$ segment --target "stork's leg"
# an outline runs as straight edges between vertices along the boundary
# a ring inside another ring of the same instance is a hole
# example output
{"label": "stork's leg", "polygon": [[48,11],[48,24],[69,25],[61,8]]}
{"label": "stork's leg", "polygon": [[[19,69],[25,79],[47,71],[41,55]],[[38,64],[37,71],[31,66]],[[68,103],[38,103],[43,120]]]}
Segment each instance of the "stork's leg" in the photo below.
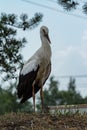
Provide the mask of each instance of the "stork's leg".
{"label": "stork's leg", "polygon": [[42,112],[44,112],[44,107],[43,94],[43,86],[41,86],[40,93],[41,100],[42,108]]}
{"label": "stork's leg", "polygon": [[34,113],[35,111],[35,96],[34,85],[32,85],[32,94],[34,107]]}

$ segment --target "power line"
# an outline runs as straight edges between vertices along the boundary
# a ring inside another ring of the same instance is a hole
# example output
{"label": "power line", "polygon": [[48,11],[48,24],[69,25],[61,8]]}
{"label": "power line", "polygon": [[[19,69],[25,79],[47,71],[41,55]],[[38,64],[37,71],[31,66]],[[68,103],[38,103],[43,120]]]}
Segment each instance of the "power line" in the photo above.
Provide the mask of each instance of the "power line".
{"label": "power line", "polygon": [[[50,2],[52,3],[57,4],[58,4],[57,1],[53,0],[45,0]],[[75,9],[79,11],[82,12],[82,9],[78,7],[78,8]],[[84,3],[86,3],[81,0],[80,1],[81,2],[82,1]],[[82,17],[81,14],[80,16]],[[86,18],[87,18],[87,17],[86,16]]]}
{"label": "power line", "polygon": [[[87,89],[87,83],[80,83],[82,84],[78,83],[75,83],[77,89],[79,86],[79,89]],[[66,86],[70,85],[68,84],[70,83],[63,83],[59,82],[60,84],[59,85],[63,87]]]}
{"label": "power line", "polygon": [[[57,4],[57,1],[53,0],[45,0],[48,1],[52,3]],[[75,8],[78,10],[81,12],[82,12],[81,8]],[[80,1],[81,3],[81,0]]]}
{"label": "power line", "polygon": [[69,77],[74,78],[87,78],[87,75],[64,75],[60,76],[55,76],[58,78],[71,78]]}
{"label": "power line", "polygon": [[[57,1],[55,0],[45,0],[53,3],[57,3]],[[81,2],[85,3],[85,1],[83,0],[79,0],[79,2]]]}
{"label": "power line", "polygon": [[21,0],[23,1],[33,5],[41,7],[52,10],[53,11],[58,12],[64,14],[70,15],[75,17],[83,19],[87,19],[87,17],[75,14],[71,13],[68,13],[54,8],[49,6],[38,3],[30,1],[31,0]]}
{"label": "power line", "polygon": [[57,1],[53,0],[45,0],[48,1],[52,3],[57,3]]}

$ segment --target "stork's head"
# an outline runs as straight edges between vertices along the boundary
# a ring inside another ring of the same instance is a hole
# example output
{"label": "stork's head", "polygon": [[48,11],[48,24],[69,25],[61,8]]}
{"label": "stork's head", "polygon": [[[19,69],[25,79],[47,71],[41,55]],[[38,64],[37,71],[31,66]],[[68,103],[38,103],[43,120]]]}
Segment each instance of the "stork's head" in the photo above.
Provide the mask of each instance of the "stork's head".
{"label": "stork's head", "polygon": [[48,33],[49,35],[49,31],[47,27],[46,26],[42,26],[40,29],[40,33],[41,39],[44,38],[42,39],[49,41],[47,42],[51,43],[50,39]]}

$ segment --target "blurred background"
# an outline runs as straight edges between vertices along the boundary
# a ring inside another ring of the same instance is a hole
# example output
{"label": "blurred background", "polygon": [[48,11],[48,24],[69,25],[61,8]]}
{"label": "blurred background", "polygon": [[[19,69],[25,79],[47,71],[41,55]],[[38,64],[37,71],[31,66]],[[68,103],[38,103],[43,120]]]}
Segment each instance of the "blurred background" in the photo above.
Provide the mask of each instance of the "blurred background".
{"label": "blurred background", "polygon": [[[0,114],[5,114],[3,113],[14,111],[12,112],[23,111],[30,112],[33,110],[32,105],[32,99],[31,99],[21,106],[17,97],[16,90],[16,85],[17,87],[19,73],[25,61],[29,59],[37,49],[41,46],[40,35],[40,28],[43,24],[49,28],[49,33],[51,41],[52,55],[52,71],[50,77],[46,83],[44,87],[44,100],[45,106],[49,105],[70,104],[82,104],[87,103],[87,4],[86,0],[47,0],[38,1],[32,0],[17,0],[13,1],[9,0],[1,0],[0,3]],[[41,110],[40,109],[40,103],[39,93],[36,94],[37,99],[37,111]]]}

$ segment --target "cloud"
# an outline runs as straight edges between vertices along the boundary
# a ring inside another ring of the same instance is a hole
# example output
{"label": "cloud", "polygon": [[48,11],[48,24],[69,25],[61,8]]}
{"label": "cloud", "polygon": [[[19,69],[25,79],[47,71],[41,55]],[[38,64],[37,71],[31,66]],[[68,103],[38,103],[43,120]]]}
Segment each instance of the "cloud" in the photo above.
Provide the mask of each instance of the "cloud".
{"label": "cloud", "polygon": [[76,51],[76,48],[72,46],[69,46],[63,49],[59,50],[58,49],[55,53],[55,54],[57,57],[56,58],[60,59],[61,58],[65,59],[66,58],[72,53]]}
{"label": "cloud", "polygon": [[87,66],[87,44],[79,44],[79,46],[69,46],[65,48],[60,50],[56,50],[54,55],[56,56],[53,56],[53,69],[54,67],[53,71],[56,73],[58,72],[60,74],[64,73],[67,74],[65,73],[70,74],[74,74],[74,73],[78,74],[81,73],[81,74],[85,73],[87,69],[86,70]]}
{"label": "cloud", "polygon": [[72,46],[69,46],[63,49],[54,51],[56,53],[53,53],[53,57],[52,61],[54,62],[52,62],[53,68],[53,72],[58,75],[57,73],[60,73],[58,74],[62,73],[66,73],[66,72],[68,69],[68,67],[72,68],[72,63],[71,62],[73,61],[71,61],[73,58],[73,54],[75,54],[76,50],[76,48]]}
{"label": "cloud", "polygon": [[[57,53],[57,54],[59,58],[60,60],[60,58],[64,60],[64,61],[67,60],[67,62],[70,58],[73,59],[77,58],[77,60],[81,60],[83,65],[86,65],[87,67],[87,42],[82,42],[84,43],[79,44],[79,46],[69,46],[62,50],[59,50]],[[64,63],[64,62],[63,61],[63,63]]]}

